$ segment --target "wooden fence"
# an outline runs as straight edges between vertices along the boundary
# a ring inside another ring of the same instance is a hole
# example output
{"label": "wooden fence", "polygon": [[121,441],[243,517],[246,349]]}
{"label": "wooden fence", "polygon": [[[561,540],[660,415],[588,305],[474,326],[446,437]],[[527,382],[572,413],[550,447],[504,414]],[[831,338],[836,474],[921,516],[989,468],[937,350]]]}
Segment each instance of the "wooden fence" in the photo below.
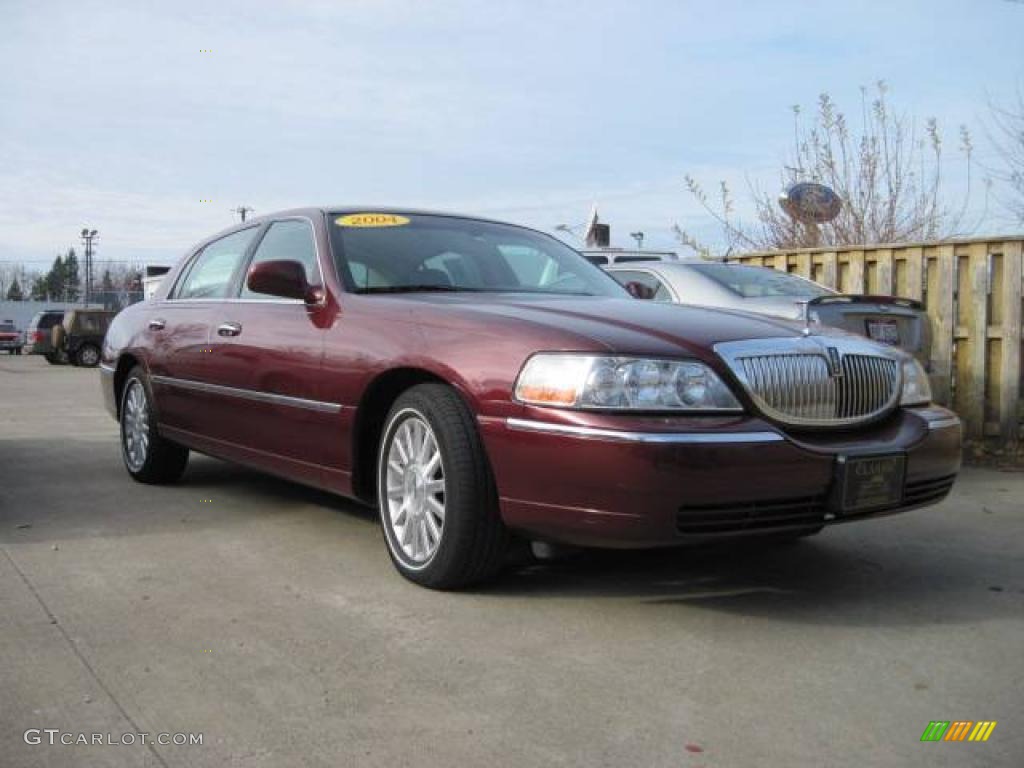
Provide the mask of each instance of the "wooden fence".
{"label": "wooden fence", "polygon": [[964,419],[966,439],[1015,448],[1021,439],[1022,405],[1022,297],[1024,293],[1023,236],[1001,238],[962,240],[909,244],[751,253],[734,257],[739,261],[795,273],[845,293],[892,294],[923,301],[931,318],[933,337],[932,351],[933,389],[937,401],[951,406]]}

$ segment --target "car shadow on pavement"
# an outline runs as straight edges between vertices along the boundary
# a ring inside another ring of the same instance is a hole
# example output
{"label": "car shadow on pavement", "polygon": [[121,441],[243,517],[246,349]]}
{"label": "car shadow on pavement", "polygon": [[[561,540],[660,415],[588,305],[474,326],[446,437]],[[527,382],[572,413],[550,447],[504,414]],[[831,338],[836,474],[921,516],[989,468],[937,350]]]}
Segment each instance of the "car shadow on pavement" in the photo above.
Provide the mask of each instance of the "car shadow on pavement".
{"label": "car shadow on pavement", "polygon": [[626,599],[653,606],[676,607],[811,624],[888,625],[958,624],[1019,617],[1024,607],[1024,588],[1019,559],[961,540],[955,557],[922,541],[904,547],[880,530],[824,532],[817,538],[784,544],[751,542],[643,551],[586,551],[562,560],[508,570],[486,593],[495,595],[563,598],[572,597]]}
{"label": "car shadow on pavement", "polygon": [[0,543],[55,541],[94,537],[144,535],[188,528],[216,528],[239,525],[274,516],[336,521],[338,514],[361,525],[376,525],[376,514],[362,505],[325,492],[205,456],[193,455],[181,482],[163,486],[135,483],[124,470],[116,440],[74,438],[62,441],[28,439],[0,440],[0,463],[6,479],[0,488]]}

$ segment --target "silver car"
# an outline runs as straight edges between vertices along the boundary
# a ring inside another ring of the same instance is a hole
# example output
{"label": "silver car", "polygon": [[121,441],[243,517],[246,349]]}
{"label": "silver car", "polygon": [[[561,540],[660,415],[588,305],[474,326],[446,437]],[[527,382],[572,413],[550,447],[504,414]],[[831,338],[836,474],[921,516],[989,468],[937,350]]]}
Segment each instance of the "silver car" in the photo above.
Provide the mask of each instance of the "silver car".
{"label": "silver car", "polygon": [[610,265],[604,268],[637,297],[651,300],[740,310],[839,328],[866,336],[878,342],[900,347],[914,355],[927,367],[930,359],[931,337],[929,320],[920,302],[900,297],[840,294],[802,277],[773,269],[732,263],[687,260],[638,262]]}

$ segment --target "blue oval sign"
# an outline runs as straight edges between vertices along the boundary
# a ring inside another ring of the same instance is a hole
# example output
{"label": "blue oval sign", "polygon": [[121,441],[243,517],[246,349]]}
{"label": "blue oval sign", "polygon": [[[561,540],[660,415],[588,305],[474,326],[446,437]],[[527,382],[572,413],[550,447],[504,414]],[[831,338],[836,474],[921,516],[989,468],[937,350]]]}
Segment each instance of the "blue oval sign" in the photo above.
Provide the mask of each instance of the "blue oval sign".
{"label": "blue oval sign", "polygon": [[779,202],[784,211],[793,218],[806,223],[825,223],[837,217],[841,209],[842,200],[830,187],[816,182],[798,182],[787,188],[780,197]]}

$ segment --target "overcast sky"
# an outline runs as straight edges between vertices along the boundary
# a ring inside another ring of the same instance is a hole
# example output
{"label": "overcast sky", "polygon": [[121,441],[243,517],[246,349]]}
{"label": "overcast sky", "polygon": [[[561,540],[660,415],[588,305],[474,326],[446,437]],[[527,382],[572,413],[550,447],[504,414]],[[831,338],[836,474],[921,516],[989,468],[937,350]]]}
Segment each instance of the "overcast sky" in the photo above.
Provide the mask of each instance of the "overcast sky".
{"label": "overcast sky", "polygon": [[[860,112],[860,85],[886,79],[896,107],[916,117],[936,116],[945,134],[948,170],[955,174],[958,125],[971,125],[981,164],[996,160],[983,128],[989,99],[1008,101],[1024,77],[1024,4],[1002,0],[865,0],[853,2],[727,0],[642,2],[506,0],[348,0],[266,3],[168,2],[0,2],[0,260],[50,261],[86,225],[100,230],[99,257],[170,263],[192,242],[231,223],[231,208],[244,203],[262,213],[296,205],[340,203],[410,205],[486,214],[547,229],[584,220],[592,200],[613,227],[613,240],[626,245],[629,231],[644,230],[649,245],[670,246],[672,222],[709,237],[714,229],[682,187],[687,171],[711,187],[726,178],[743,191],[746,176],[773,188],[792,136],[791,104],[810,106],[826,88],[853,116]],[[985,231],[1012,230],[1009,220],[993,213],[980,226]]]}

